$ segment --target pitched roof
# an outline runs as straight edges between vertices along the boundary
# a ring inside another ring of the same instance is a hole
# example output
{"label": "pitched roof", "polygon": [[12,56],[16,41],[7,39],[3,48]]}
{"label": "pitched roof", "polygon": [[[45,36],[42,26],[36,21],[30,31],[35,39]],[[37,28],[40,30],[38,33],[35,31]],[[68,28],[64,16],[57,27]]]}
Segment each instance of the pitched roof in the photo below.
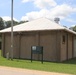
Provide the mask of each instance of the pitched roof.
{"label": "pitched roof", "polygon": [[[13,32],[17,32],[30,31],[39,31],[42,30],[40,31],[45,30],[65,30],[74,34],[76,34],[76,32],[73,31],[58,24],[46,18],[40,18],[26,23],[24,23],[19,25],[13,26]],[[9,28],[7,28],[0,31],[0,33],[11,32],[11,27]]]}

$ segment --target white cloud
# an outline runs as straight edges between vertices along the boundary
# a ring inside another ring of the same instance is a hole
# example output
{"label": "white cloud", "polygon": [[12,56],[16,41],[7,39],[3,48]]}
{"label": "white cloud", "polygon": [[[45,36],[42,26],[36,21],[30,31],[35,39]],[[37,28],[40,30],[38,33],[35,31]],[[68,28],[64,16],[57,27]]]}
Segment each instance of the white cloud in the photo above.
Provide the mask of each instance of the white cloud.
{"label": "white cloud", "polygon": [[71,27],[75,27],[76,25],[74,24],[75,25],[71,25]]}
{"label": "white cloud", "polygon": [[[1,18],[5,21],[10,21],[11,19],[12,18],[8,16],[4,16]],[[18,21],[16,18],[13,18],[13,20]]]}
{"label": "white cloud", "polygon": [[22,0],[22,3],[25,3],[31,1],[29,0]]}
{"label": "white cloud", "polygon": [[24,19],[26,20],[27,17],[28,20],[37,19],[35,18],[45,17],[51,19],[56,18],[54,17],[58,17],[62,19],[63,19],[67,17],[71,14],[76,12],[76,8],[74,8],[66,4],[61,4],[63,5],[58,5],[50,9],[42,9],[39,11],[33,11],[25,14],[25,16],[23,16],[21,20],[25,20]]}
{"label": "white cloud", "polygon": [[22,0],[22,3],[31,2],[33,2],[36,7],[41,8],[47,8],[52,6],[56,6],[56,2],[53,0]]}
{"label": "white cloud", "polygon": [[47,6],[47,8],[52,6],[56,6],[56,2],[53,0],[34,0],[34,4],[39,8],[46,8]]}
{"label": "white cloud", "polygon": [[45,17],[49,16],[49,12],[50,14],[49,10],[45,9],[43,9],[39,11],[35,11],[27,13],[26,15],[21,18],[21,20],[31,20],[36,19],[41,17]]}
{"label": "white cloud", "polygon": [[56,16],[62,18],[62,19],[70,15],[71,13],[76,12],[76,8],[74,8],[66,4],[62,4],[64,5],[59,5],[54,8],[50,9],[52,10],[50,11],[53,16]]}
{"label": "white cloud", "polygon": [[27,16],[22,16],[21,20],[24,21],[28,21],[29,20]]}

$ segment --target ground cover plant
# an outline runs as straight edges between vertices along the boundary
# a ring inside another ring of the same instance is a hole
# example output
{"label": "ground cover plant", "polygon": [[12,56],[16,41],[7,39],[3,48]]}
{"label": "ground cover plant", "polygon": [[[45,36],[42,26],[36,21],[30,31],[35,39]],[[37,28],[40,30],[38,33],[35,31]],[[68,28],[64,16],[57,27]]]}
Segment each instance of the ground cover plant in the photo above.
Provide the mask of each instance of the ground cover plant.
{"label": "ground cover plant", "polygon": [[39,61],[33,61],[32,64],[30,60],[26,60],[14,59],[13,61],[9,60],[8,61],[5,57],[4,59],[0,54],[0,66],[5,66],[12,67],[21,68],[28,69],[39,70],[43,71],[56,72],[62,73],[75,74],[76,75],[76,58],[63,62],[59,63],[60,62],[44,62],[43,64]]}

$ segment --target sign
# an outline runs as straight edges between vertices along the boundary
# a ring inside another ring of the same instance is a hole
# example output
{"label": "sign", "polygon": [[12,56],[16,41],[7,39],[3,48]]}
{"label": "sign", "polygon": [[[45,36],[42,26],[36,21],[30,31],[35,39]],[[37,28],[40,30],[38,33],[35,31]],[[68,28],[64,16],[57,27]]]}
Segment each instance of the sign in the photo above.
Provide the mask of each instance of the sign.
{"label": "sign", "polygon": [[41,46],[32,46],[32,53],[35,54],[42,54],[43,52],[43,47]]}
{"label": "sign", "polygon": [[43,62],[43,47],[41,46],[32,46],[31,49],[31,61],[32,63],[33,54],[41,54],[42,56],[42,64]]}

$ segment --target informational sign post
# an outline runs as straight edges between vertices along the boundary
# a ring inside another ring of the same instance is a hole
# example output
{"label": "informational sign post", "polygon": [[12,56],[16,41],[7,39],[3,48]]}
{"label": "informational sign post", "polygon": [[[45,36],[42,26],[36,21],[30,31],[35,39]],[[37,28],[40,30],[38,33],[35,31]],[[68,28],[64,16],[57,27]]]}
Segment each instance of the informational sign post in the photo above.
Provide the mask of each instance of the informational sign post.
{"label": "informational sign post", "polygon": [[41,46],[32,46],[31,49],[31,61],[32,63],[33,55],[34,54],[41,54],[42,56],[42,60],[41,61],[43,64],[43,47]]}

